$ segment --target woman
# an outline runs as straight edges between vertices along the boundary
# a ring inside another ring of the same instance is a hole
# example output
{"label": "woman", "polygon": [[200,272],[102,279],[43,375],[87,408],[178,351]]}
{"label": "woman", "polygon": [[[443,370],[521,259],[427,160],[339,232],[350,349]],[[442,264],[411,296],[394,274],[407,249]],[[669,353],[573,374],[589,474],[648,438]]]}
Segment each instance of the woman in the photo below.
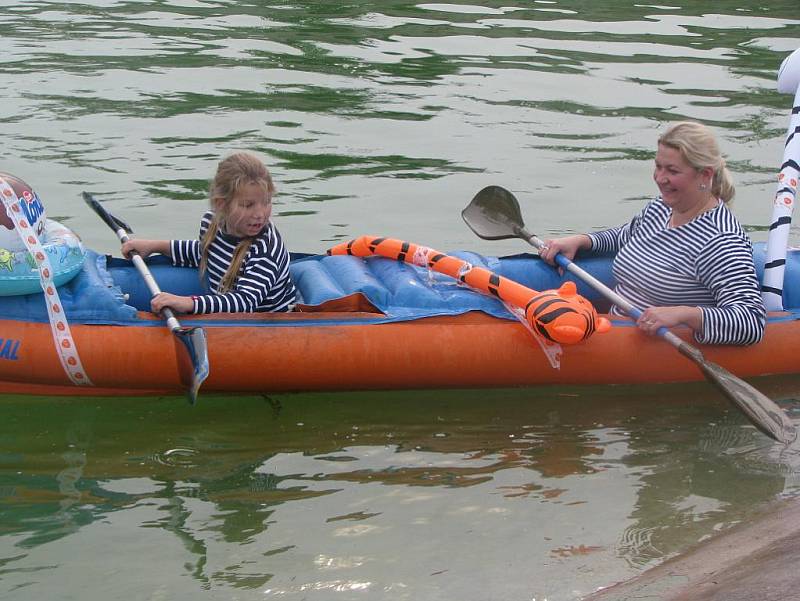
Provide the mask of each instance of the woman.
{"label": "woman", "polygon": [[653,335],[660,327],[687,326],[693,330],[696,341],[707,344],[733,344],[746,345],[758,342],[763,336],[766,313],[760,293],[749,238],[725,204],[733,198],[735,192],[731,177],[713,134],[706,126],[693,122],[680,122],[673,125],[659,138],[653,177],[661,194],[626,225],[604,231],[549,240],[540,253],[544,260],[552,264],[558,252],[571,259],[582,249],[594,252],[617,252],[612,269],[617,282],[616,292],[643,311],[637,323],[640,328]]}

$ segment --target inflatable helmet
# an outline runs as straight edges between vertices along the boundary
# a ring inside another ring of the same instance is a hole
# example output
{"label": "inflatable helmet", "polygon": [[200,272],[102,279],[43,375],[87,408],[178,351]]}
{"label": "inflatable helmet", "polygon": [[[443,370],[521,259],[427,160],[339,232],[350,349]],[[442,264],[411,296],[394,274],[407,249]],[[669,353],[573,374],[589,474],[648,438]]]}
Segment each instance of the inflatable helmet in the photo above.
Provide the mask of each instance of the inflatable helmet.
{"label": "inflatable helmet", "polygon": [[[20,209],[19,217],[30,225],[32,230],[40,241],[42,241],[46,223],[46,216],[43,204],[31,187],[22,180],[10,174],[0,172],[0,179],[10,186],[20,201],[19,205]],[[8,212],[4,203],[0,201],[0,249],[11,251],[23,250],[25,246],[23,240],[15,229],[14,222]]]}

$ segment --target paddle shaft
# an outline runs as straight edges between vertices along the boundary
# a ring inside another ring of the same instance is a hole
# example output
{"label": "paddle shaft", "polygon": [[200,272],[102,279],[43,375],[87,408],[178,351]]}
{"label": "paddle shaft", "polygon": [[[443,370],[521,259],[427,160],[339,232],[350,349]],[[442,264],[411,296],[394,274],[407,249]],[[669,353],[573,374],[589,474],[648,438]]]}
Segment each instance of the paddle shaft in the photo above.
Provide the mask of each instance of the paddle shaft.
{"label": "paddle shaft", "polygon": [[[137,251],[133,251],[130,255],[130,259],[144,280],[148,289],[153,297],[161,293],[160,287],[141,256]],[[181,325],[172,311],[169,307],[165,307],[160,312],[165,319],[170,330],[174,331],[180,329]],[[129,241],[130,237],[125,229],[120,227],[114,231],[122,244]]]}
{"label": "paddle shaft", "polygon": [[[779,407],[767,397],[719,366],[706,360],[701,351],[662,326],[657,330],[658,334],[699,367],[708,380],[712,383],[742,411],[758,429],[768,436],[785,444],[793,442],[798,436],[793,424]],[[557,264],[582,280],[604,296],[632,318],[637,319],[643,315],[641,311],[600,281],[558,252],[554,258]],[[525,227],[514,224],[514,230],[517,235],[539,250],[544,246],[544,242],[537,236],[530,233]]]}
{"label": "paddle shaft", "polygon": [[[626,315],[638,320],[643,312],[603,283],[563,255],[559,252],[554,259],[559,266],[573,274],[589,285],[622,310]],[[701,352],[686,342],[662,325],[656,332],[686,356],[697,362],[704,360]],[[539,251],[545,244],[539,237],[531,233],[524,227],[515,226],[516,233]]]}
{"label": "paddle shaft", "polygon": [[[788,444],[797,439],[797,431],[793,423],[777,404],[756,389],[717,364],[706,360],[701,351],[664,327],[660,327],[656,333],[697,365],[709,382],[713,384],[738,408],[746,415],[756,428],[775,440]],[[518,202],[512,193],[499,186],[488,186],[480,191],[462,212],[462,216],[470,228],[482,238],[493,240],[514,237],[521,238],[540,251],[545,246],[544,242],[525,228]],[[578,277],[632,318],[639,320],[643,312],[561,254],[557,253],[554,258],[557,265]]]}
{"label": "paddle shaft", "polygon": [[[173,339],[176,343],[178,369],[181,382],[185,386],[187,397],[192,405],[196,402],[199,389],[209,374],[208,348],[205,332],[201,327],[182,327],[170,308],[166,307],[161,310],[161,315],[165,318],[167,326],[173,334]],[[89,193],[83,192],[83,199],[117,236],[121,243],[129,241],[131,229],[127,224],[107,211]],[[130,254],[132,262],[145,282],[148,289],[153,297],[162,292],[140,253],[135,251]]]}
{"label": "paddle shaft", "polygon": [[[131,229],[127,224],[107,211],[91,194],[84,192],[83,197],[85,201],[116,235],[122,244],[129,241]],[[160,293],[160,288],[145,262],[137,251],[133,251],[130,259],[144,280],[152,297]],[[162,316],[166,319],[169,329],[175,333],[183,328],[170,308],[166,307],[161,312]]]}

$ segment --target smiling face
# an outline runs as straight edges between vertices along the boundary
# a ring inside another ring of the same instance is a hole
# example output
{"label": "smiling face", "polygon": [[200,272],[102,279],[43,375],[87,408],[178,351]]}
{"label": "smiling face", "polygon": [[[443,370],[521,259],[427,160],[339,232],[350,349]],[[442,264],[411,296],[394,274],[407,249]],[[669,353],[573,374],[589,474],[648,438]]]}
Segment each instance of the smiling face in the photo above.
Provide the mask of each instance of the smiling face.
{"label": "smiling face", "polygon": [[251,182],[243,186],[235,193],[230,205],[230,209],[226,219],[227,233],[240,238],[256,236],[269,222],[271,216],[272,204],[271,194],[267,192],[264,186]]}
{"label": "smiling face", "polygon": [[708,202],[711,186],[711,179],[713,172],[711,168],[697,169],[688,163],[681,152],[677,149],[663,144],[659,144],[655,160],[655,164],[653,177],[665,204],[674,210],[681,212],[690,211],[697,206]]}

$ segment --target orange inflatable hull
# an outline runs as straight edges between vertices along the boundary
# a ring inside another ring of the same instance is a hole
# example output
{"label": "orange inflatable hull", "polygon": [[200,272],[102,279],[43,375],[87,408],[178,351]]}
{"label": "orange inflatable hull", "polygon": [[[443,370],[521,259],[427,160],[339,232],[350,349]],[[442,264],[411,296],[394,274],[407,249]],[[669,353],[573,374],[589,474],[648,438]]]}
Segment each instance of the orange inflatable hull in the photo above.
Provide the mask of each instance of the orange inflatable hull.
{"label": "orange inflatable hull", "polygon": [[[660,337],[647,336],[625,319],[613,318],[610,332],[597,331],[581,342],[561,345],[560,367],[555,369],[530,329],[511,315],[490,289],[483,294],[433,270],[381,257],[305,255],[293,257],[292,273],[303,302],[298,312],[181,316],[182,325],[202,327],[206,333],[210,373],[200,392],[221,393],[446,388],[480,388],[564,385],[632,384],[698,381],[705,379],[696,365]],[[82,368],[92,386],[72,384],[56,351],[42,295],[0,296],[0,393],[91,395],[149,395],[182,394],[175,337],[161,320],[148,311],[151,295],[131,263],[88,251],[82,272],[63,288],[62,302]],[[720,346],[700,347],[707,358],[741,377],[800,373],[800,252],[791,252],[787,260],[786,312],[769,314],[764,341],[750,347]],[[461,251],[457,272],[487,274],[491,271],[535,290],[552,290],[565,285],[553,268],[528,255],[494,258]],[[166,261],[153,260],[150,267],[163,290],[186,295],[201,293],[197,270],[173,267]],[[588,258],[581,264],[599,279],[610,278],[609,257]],[[757,247],[757,265],[763,264],[761,248]],[[675,332],[688,338],[688,329]]]}
{"label": "orange inflatable hull", "polygon": [[[207,335],[211,371],[202,392],[257,393],[369,389],[480,388],[555,385],[632,384],[695,381],[704,379],[697,367],[660,338],[648,337],[624,320],[615,319],[611,331],[576,345],[564,346],[559,369],[554,369],[533,337],[522,324],[477,312],[391,323],[375,323],[375,313],[362,312],[183,317],[185,326],[201,320]],[[48,324],[0,319],[0,393],[91,395],[156,395],[181,393],[173,336],[159,321],[141,313],[145,325],[74,325],[71,329],[85,369],[94,386],[74,386],[66,376],[54,350]],[[763,341],[752,347],[700,347],[708,360],[714,361],[740,377],[800,372],[800,354],[797,350],[800,322],[788,314],[772,314]]]}

